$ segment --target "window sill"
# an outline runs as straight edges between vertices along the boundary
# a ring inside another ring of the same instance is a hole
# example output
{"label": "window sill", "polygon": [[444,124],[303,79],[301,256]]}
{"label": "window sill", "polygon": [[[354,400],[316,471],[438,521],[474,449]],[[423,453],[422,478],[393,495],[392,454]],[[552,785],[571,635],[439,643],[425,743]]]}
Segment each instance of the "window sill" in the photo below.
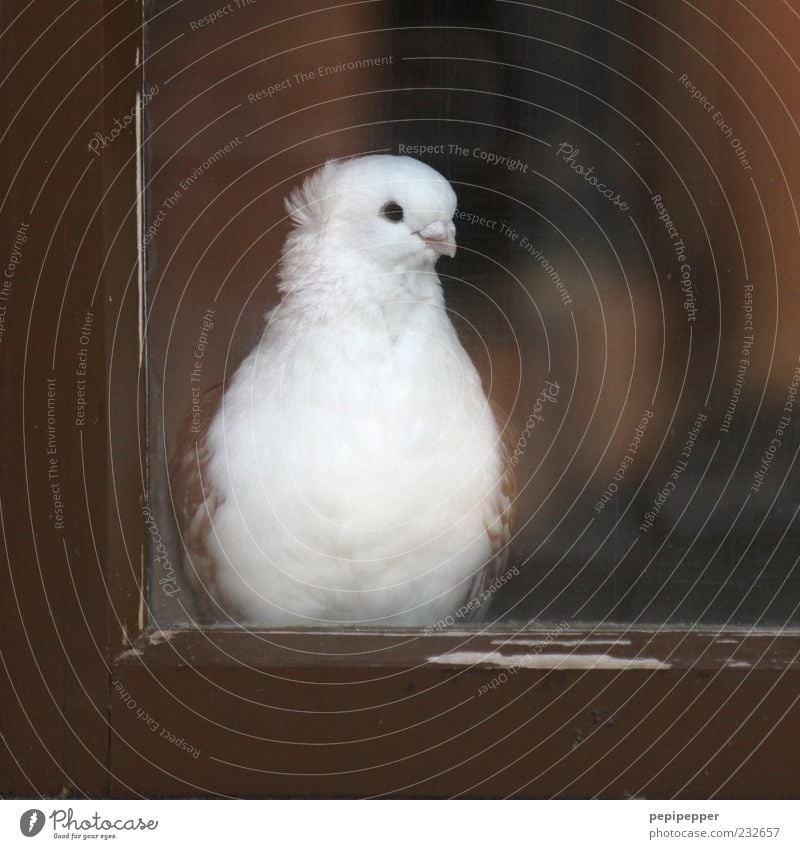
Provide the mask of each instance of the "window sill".
{"label": "window sill", "polygon": [[427,665],[453,669],[476,668],[485,669],[638,670],[793,670],[800,669],[800,631],[704,628],[696,630],[668,629],[590,629],[564,631],[555,635],[552,629],[518,631],[507,626],[492,629],[449,631],[425,635],[416,629],[375,630],[329,629],[236,630],[228,628],[145,629],[130,647],[115,658],[115,667],[128,667],[145,663],[149,666],[245,666],[259,668],[292,666],[416,668]]}

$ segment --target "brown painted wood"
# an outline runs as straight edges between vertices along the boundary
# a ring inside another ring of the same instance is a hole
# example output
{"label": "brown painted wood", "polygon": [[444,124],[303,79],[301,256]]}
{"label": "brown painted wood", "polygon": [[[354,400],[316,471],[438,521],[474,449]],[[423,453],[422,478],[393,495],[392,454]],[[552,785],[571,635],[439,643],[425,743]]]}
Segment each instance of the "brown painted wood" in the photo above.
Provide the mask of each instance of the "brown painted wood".
{"label": "brown painted wood", "polygon": [[728,669],[789,672],[800,671],[800,633],[737,629],[684,631],[677,629],[643,630],[570,627],[564,623],[546,630],[512,630],[496,627],[480,631],[447,631],[425,634],[413,629],[345,631],[307,630],[262,631],[229,630],[221,628],[164,630],[147,628],[130,648],[115,658],[114,669],[179,667],[197,665],[205,667],[231,666],[231,657],[249,668],[276,668],[296,666],[402,669],[433,663],[451,668],[501,668],[509,663],[517,666],[591,669],[615,667],[705,671]]}
{"label": "brown painted wood", "polygon": [[[134,63],[140,39],[140,6],[132,2],[81,3],[67,9],[15,1],[3,3],[1,28],[19,14],[0,51],[7,133],[0,162],[3,267],[11,254],[20,225],[29,224],[7,304],[1,351],[3,431],[0,490],[3,542],[0,575],[0,731],[0,793],[5,796],[419,796],[794,797],[800,796],[800,638],[797,634],[594,631],[458,634],[186,631],[162,632],[146,628],[145,529],[141,514],[145,447],[137,281],[135,140],[130,126],[97,157],[86,147],[95,132],[107,132],[131,110],[140,75]],[[76,427],[77,370],[87,348],[86,421]],[[48,454],[47,380],[54,377],[55,456]],[[52,482],[59,484],[65,527],[56,527]],[[93,314],[90,342],[81,343],[87,310]],[[51,456],[58,458],[57,477],[48,478]]]}
{"label": "brown painted wood", "polygon": [[[86,146],[95,131],[107,132],[130,108],[139,81],[134,62],[141,34],[137,4],[93,3],[75,5],[56,20],[56,7],[4,2],[2,27],[21,15],[6,31],[3,48],[4,104],[2,171],[2,266],[10,260],[20,225],[28,225],[5,310],[5,328],[0,348],[3,375],[2,514],[4,541],[0,592],[2,640],[2,734],[8,751],[0,761],[0,791],[4,795],[104,795],[108,786],[108,658],[123,647],[115,612],[131,625],[137,620],[133,596],[121,594],[123,561],[109,521],[119,503],[124,512],[137,500],[136,451],[125,447],[120,479],[112,486],[108,452],[109,404],[115,405],[118,447],[136,445],[137,301],[135,219],[130,218],[120,240],[113,238],[135,198],[135,145],[129,128],[100,159]],[[114,342],[118,347],[115,377],[120,399],[109,397],[107,368]],[[126,292],[132,274],[134,297]],[[121,302],[127,306],[117,325]]]}
{"label": "brown painted wood", "polygon": [[[431,654],[468,650],[479,656],[499,650],[530,660],[533,648],[497,634],[476,636],[441,635],[403,640],[396,635],[157,632],[144,637],[116,663],[112,715],[120,736],[112,740],[112,762],[134,794],[232,796],[371,796],[674,797],[793,797],[798,781],[797,695],[800,678],[798,637],[660,634],[585,634],[583,646],[552,645],[535,656],[552,669],[498,669],[495,662],[426,664]],[[637,669],[643,658],[662,661],[667,669]],[[597,654],[618,658],[616,669],[605,669]],[[558,637],[580,643],[581,635],[567,632]]]}

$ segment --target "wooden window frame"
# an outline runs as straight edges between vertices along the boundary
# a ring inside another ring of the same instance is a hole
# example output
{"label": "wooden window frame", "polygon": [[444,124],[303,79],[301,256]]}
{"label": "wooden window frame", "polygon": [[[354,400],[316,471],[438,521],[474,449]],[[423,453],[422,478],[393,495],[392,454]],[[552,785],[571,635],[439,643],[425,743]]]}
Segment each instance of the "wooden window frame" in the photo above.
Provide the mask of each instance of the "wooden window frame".
{"label": "wooden window frame", "polygon": [[[442,797],[796,797],[800,791],[800,634],[793,632],[569,628],[558,633],[509,628],[461,632],[160,630],[147,624],[147,530],[142,518],[146,463],[140,257],[137,251],[137,140],[130,126],[96,159],[86,140],[132,110],[140,83],[141,7],[106,0],[71,8],[57,17],[46,4],[6,11],[7,22],[20,12],[2,61],[6,73],[15,65],[7,154],[3,159],[4,221],[31,222],[1,348],[5,379],[2,506],[6,566],[2,573],[2,740],[0,791],[5,796],[174,797],[399,796]],[[55,378],[59,496],[64,504],[64,528],[56,527],[45,439],[48,378]],[[86,389],[87,423],[74,426],[76,348],[87,309],[93,314]],[[46,55],[61,55],[54,72],[41,73]]]}

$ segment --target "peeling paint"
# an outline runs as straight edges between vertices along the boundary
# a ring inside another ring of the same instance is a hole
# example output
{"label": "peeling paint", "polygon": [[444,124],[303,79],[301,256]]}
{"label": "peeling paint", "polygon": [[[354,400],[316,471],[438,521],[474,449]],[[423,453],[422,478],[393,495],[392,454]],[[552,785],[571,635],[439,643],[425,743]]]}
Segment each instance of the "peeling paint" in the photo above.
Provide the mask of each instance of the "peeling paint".
{"label": "peeling paint", "polygon": [[[144,247],[143,243],[144,221],[144,181],[142,165],[143,150],[142,145],[142,109],[141,92],[137,90],[135,104],[136,174],[136,227],[137,257],[138,315],[139,366],[141,370],[144,353]],[[139,51],[137,47],[136,66],[139,66]]]}
{"label": "peeling paint", "polygon": [[631,645],[633,641],[625,639],[583,639],[561,640],[549,640],[546,638],[536,640],[518,639],[514,637],[510,637],[503,640],[492,640],[490,644],[494,645],[514,647],[515,646],[573,646],[596,645],[606,645],[610,646],[619,645]]}
{"label": "peeling paint", "polygon": [[154,646],[164,642],[169,642],[175,637],[178,631],[172,630],[157,630],[159,631],[154,631],[147,636],[149,646]]}
{"label": "peeling paint", "polygon": [[139,601],[137,618],[138,630],[141,632],[144,628],[145,585],[145,557],[146,549],[143,545],[140,552],[140,572],[139,597]]}
{"label": "peeling paint", "polygon": [[142,651],[135,647],[131,647],[120,654],[116,659],[118,661],[134,657],[138,657],[142,656]]}
{"label": "peeling paint", "polygon": [[485,665],[501,668],[552,669],[585,669],[589,668],[614,669],[670,669],[672,665],[653,658],[631,658],[615,657],[607,654],[555,653],[531,653],[506,655],[495,652],[486,653],[479,651],[458,651],[427,658],[428,663],[464,666]]}

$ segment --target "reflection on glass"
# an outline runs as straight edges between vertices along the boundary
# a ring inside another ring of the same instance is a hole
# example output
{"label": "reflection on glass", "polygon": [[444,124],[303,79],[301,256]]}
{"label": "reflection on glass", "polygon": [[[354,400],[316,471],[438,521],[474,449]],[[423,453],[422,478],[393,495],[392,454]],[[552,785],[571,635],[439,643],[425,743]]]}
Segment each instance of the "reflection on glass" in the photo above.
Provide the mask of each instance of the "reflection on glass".
{"label": "reflection on glass", "polygon": [[[291,226],[282,199],[325,160],[381,152],[414,156],[445,176],[457,194],[457,255],[437,262],[449,316],[507,430],[517,486],[509,579],[491,588],[488,621],[524,626],[563,621],[628,625],[798,625],[800,588],[797,570],[798,357],[797,222],[783,173],[796,166],[787,113],[755,67],[748,67],[716,24],[688,7],[671,15],[669,25],[630,8],[563,10],[563,4],[437,4],[373,3],[328,10],[285,3],[235,3],[221,18],[206,0],[191,6],[150,3],[146,42],[146,221],[151,467],[150,510],[166,554],[153,553],[151,592],[155,616],[166,622],[199,616],[179,570],[183,544],[174,530],[172,504],[185,493],[171,485],[166,465],[178,442],[210,421],[207,392],[230,378],[259,340],[266,311],[277,303],[277,261]],[[722,9],[724,28],[747,40],[746,23]]]}

